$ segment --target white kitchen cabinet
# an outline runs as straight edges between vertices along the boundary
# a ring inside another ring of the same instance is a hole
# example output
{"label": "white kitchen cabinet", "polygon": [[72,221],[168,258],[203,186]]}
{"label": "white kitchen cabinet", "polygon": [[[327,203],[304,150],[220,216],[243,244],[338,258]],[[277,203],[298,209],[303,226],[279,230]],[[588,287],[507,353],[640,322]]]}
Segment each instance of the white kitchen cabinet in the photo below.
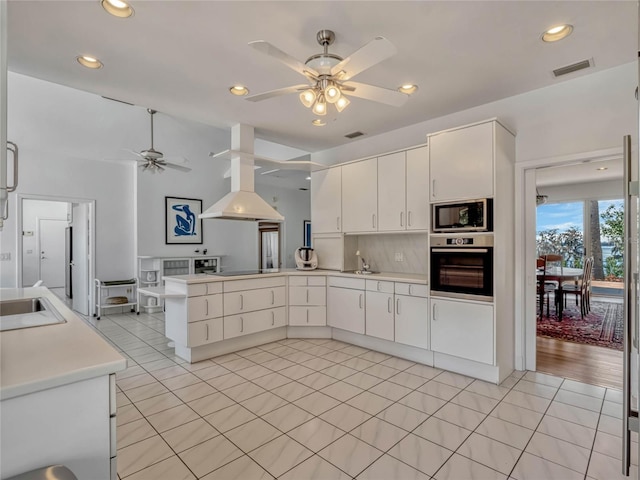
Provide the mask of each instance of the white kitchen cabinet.
{"label": "white kitchen cabinet", "polygon": [[259,332],[275,328],[286,326],[286,314],[285,307],[266,309],[237,315],[227,316],[224,317],[224,339],[232,338]]}
{"label": "white kitchen cabinet", "polygon": [[285,286],[269,288],[224,293],[224,316],[282,306],[285,304]]}
{"label": "white kitchen cabinet", "polygon": [[431,298],[431,349],[434,351],[492,365],[494,364],[494,338],[493,305],[484,303]]}
{"label": "white kitchen cabinet", "polygon": [[365,334],[390,341],[394,341],[394,283],[387,281],[366,280],[366,285]]}
{"label": "white kitchen cabinet", "polygon": [[289,301],[290,305],[321,306],[326,305],[326,287],[295,287],[289,286]]}
{"label": "white kitchen cabinet", "polygon": [[349,278],[328,277],[327,302],[327,325],[337,328],[361,334],[365,334],[365,280]]}
{"label": "white kitchen cabinet", "polygon": [[342,201],[341,197],[342,187],[342,174],[340,166],[311,173],[311,217],[313,233],[337,233],[342,232]]}
{"label": "white kitchen cabinet", "polygon": [[372,159],[356,162],[342,166],[342,213],[343,217],[342,224],[343,232],[351,233],[356,232],[375,232],[378,228],[378,219],[377,215],[378,207],[377,180],[378,176],[377,169],[377,157]]}
{"label": "white kitchen cabinet", "polygon": [[428,136],[429,159],[431,186],[431,202],[494,197],[494,144],[495,134],[494,129],[495,121],[486,122],[436,133]]}
{"label": "white kitchen cabinet", "polygon": [[425,349],[429,349],[429,331],[428,298],[418,296],[400,295],[396,293],[395,298],[395,341],[404,344]]}
{"label": "white kitchen cabinet", "polygon": [[221,317],[223,314],[223,297],[219,293],[214,295],[209,295],[192,297],[188,298],[188,322],[194,322],[211,318]]}
{"label": "white kitchen cabinet", "polygon": [[294,326],[326,326],[326,277],[322,276],[292,276],[289,280],[289,325]]}
{"label": "white kitchen cabinet", "polygon": [[[391,231],[406,230],[407,221],[406,202],[406,186],[407,172],[406,167],[405,152],[399,152],[392,154],[378,157],[378,175],[377,179],[378,185],[378,231]],[[425,184],[427,180],[425,177]]]}
{"label": "white kitchen cabinet", "polygon": [[190,322],[188,326],[187,347],[194,347],[214,342],[223,340],[223,318],[214,318],[206,320]]}
{"label": "white kitchen cabinet", "polygon": [[313,306],[309,307],[303,306],[289,306],[289,326],[326,326],[327,323],[326,318],[326,306]]}
{"label": "white kitchen cabinet", "polygon": [[405,224],[407,230],[428,230],[429,226],[429,158],[428,147],[422,147],[406,151],[406,220]]}

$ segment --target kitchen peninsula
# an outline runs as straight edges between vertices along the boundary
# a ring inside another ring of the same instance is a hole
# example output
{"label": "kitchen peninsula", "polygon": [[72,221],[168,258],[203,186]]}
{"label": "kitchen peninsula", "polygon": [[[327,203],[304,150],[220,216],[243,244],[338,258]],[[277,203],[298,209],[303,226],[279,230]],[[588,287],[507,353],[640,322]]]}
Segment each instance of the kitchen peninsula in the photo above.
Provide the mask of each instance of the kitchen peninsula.
{"label": "kitchen peninsula", "polygon": [[[23,299],[43,299],[48,308],[52,308],[60,319],[58,323],[27,328],[0,331],[0,386],[1,458],[0,477],[5,478],[46,465],[63,464],[72,470],[78,478],[116,478],[116,397],[115,373],[126,368],[126,359],[87,325],[46,288],[0,289],[0,301],[7,302]],[[1,325],[18,315],[3,314],[0,320]]]}

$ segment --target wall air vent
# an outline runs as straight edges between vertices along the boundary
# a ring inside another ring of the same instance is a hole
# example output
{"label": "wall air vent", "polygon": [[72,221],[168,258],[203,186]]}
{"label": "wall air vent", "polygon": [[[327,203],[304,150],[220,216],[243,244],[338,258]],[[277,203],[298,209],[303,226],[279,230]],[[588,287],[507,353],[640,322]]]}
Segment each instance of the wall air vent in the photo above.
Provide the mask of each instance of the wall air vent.
{"label": "wall air vent", "polygon": [[359,131],[358,131],[345,135],[345,137],[351,139],[359,137],[364,135],[364,133]]}
{"label": "wall air vent", "polygon": [[578,71],[593,66],[593,62],[590,58],[589,60],[585,60],[553,70],[553,76],[557,77]]}

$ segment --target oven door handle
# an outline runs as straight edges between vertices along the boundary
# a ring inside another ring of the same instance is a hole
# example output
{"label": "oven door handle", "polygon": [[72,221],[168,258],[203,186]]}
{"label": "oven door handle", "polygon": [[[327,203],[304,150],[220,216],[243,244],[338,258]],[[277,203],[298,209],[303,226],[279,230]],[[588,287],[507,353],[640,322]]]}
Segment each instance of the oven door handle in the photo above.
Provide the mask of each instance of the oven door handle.
{"label": "oven door handle", "polygon": [[432,248],[432,252],[437,253],[488,253],[489,250],[486,248]]}

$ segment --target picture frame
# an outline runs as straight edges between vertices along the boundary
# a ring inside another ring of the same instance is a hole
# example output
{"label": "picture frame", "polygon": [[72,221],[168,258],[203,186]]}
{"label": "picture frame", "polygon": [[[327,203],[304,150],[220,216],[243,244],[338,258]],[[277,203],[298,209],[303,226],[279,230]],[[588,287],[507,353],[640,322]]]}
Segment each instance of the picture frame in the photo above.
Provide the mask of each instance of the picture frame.
{"label": "picture frame", "polygon": [[203,244],[203,239],[202,220],[199,216],[202,212],[202,200],[198,199],[165,196],[165,244]]}
{"label": "picture frame", "polygon": [[311,247],[311,221],[309,220],[304,220],[303,223],[304,237],[303,235],[304,241],[304,246],[307,247]]}

